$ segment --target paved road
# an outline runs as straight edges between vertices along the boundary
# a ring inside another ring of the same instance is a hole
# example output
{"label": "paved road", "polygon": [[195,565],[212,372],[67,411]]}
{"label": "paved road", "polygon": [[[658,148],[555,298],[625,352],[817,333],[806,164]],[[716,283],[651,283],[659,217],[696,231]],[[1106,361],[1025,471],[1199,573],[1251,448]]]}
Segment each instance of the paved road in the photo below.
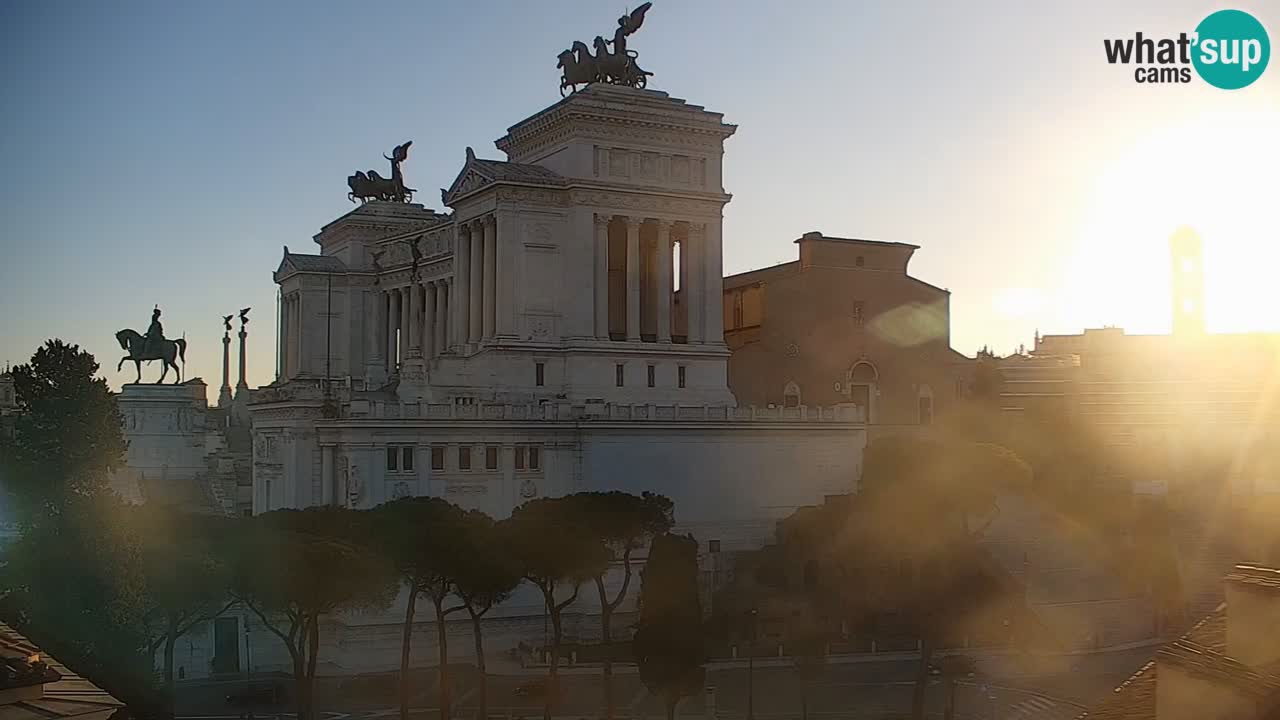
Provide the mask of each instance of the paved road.
{"label": "paved road", "polygon": [[[1042,660],[1006,658],[982,668],[987,677],[968,680],[957,687],[957,704],[961,717],[973,720],[1068,720],[1105,695],[1151,656],[1151,649]],[[912,660],[827,665],[817,679],[805,683],[788,667],[757,667],[751,675],[754,692],[753,714],[760,720],[800,717],[802,696],[807,697],[809,714],[820,720],[837,717],[882,718],[909,710],[915,666]],[[329,714],[327,720],[373,720],[395,716],[396,678],[393,674],[342,681],[321,678],[319,682],[317,706]],[[488,692],[490,714],[514,718],[541,718],[542,697],[516,691],[538,679],[530,676],[490,676]],[[598,716],[603,706],[603,683],[598,674],[562,676],[563,699],[555,715],[572,720]],[[223,698],[243,685],[235,683],[181,687],[178,714],[188,717],[218,718],[237,717]],[[718,715],[742,718],[746,715],[748,670],[735,668],[709,671],[706,684],[715,687],[714,700]],[[660,702],[648,693],[634,672],[614,676],[614,702],[621,716],[659,720],[665,716]],[[459,717],[472,717],[478,708],[478,677],[472,668],[458,668],[452,681],[454,710]],[[438,710],[439,690],[436,672],[424,671],[415,674],[411,702],[416,716],[425,718]],[[681,718],[705,717],[707,697],[688,698],[680,707]],[[934,682],[927,690],[927,708],[940,713],[945,703],[945,686]],[[292,710],[286,701],[277,707],[259,707],[260,712]],[[279,679],[287,689],[290,681]]]}

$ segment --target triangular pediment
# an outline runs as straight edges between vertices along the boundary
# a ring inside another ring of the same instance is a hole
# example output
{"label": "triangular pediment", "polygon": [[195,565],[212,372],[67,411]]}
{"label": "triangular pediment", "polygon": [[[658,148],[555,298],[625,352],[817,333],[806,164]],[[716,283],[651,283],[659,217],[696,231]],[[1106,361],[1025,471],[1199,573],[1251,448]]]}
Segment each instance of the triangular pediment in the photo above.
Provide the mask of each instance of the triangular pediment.
{"label": "triangular pediment", "polygon": [[459,174],[449,189],[445,191],[442,200],[445,205],[451,205],[455,199],[471,193],[494,182],[494,178],[483,172],[473,163],[469,163]]}

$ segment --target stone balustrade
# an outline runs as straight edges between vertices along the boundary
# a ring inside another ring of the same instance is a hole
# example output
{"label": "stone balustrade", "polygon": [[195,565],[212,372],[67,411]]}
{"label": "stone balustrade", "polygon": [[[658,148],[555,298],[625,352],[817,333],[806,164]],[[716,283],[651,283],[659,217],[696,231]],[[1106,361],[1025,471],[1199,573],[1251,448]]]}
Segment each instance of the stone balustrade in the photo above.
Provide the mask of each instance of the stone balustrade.
{"label": "stone balustrade", "polygon": [[347,405],[344,417],[352,419],[503,420],[581,421],[614,422],[820,422],[865,423],[862,409],[854,405],[779,407],[773,408],[696,405],[677,405],[549,402],[525,405],[503,404],[442,404],[419,402],[394,402],[354,399]]}

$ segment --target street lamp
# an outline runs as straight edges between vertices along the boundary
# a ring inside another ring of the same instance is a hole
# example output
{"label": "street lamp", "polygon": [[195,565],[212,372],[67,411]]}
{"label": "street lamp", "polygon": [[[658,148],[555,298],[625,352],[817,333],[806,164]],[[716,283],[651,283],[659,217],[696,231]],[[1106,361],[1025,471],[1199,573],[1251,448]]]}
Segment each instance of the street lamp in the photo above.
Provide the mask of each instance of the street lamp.
{"label": "street lamp", "polygon": [[749,611],[750,621],[750,632],[748,650],[748,698],[746,716],[746,720],[754,720],[753,707],[753,701],[754,697],[753,688],[754,648],[757,635],[757,621],[758,611],[755,607]]}

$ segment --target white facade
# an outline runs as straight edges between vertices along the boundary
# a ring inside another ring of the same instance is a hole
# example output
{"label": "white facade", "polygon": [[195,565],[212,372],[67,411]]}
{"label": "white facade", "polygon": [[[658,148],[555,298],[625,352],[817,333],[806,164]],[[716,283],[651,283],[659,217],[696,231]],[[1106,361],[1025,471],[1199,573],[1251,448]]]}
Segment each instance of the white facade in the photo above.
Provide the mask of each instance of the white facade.
{"label": "white facade", "polygon": [[[275,276],[281,292],[278,382],[251,395],[254,513],[332,503],[364,509],[401,496],[435,496],[503,518],[526,499],[593,490],[654,491],[673,499],[679,531],[695,533],[703,551],[755,548],[772,538],[774,522],[795,509],[856,488],[866,436],[857,407],[739,408],[727,384],[722,301],[722,209],[730,199],[721,182],[723,143],[735,130],[721,115],[653,91],[593,84],[510,128],[497,144],[510,161],[480,160],[468,147],[463,167],[443,196],[449,215],[408,204],[368,202],[328,225],[316,236],[319,255],[286,252]],[[339,620],[330,637],[359,633],[361,652],[322,660],[347,668],[394,667],[398,616],[395,609],[384,614]],[[494,635],[508,649],[525,631],[541,636],[541,607],[536,598],[514,598],[495,613],[509,632]],[[576,612],[591,614],[590,602],[580,600]]]}

